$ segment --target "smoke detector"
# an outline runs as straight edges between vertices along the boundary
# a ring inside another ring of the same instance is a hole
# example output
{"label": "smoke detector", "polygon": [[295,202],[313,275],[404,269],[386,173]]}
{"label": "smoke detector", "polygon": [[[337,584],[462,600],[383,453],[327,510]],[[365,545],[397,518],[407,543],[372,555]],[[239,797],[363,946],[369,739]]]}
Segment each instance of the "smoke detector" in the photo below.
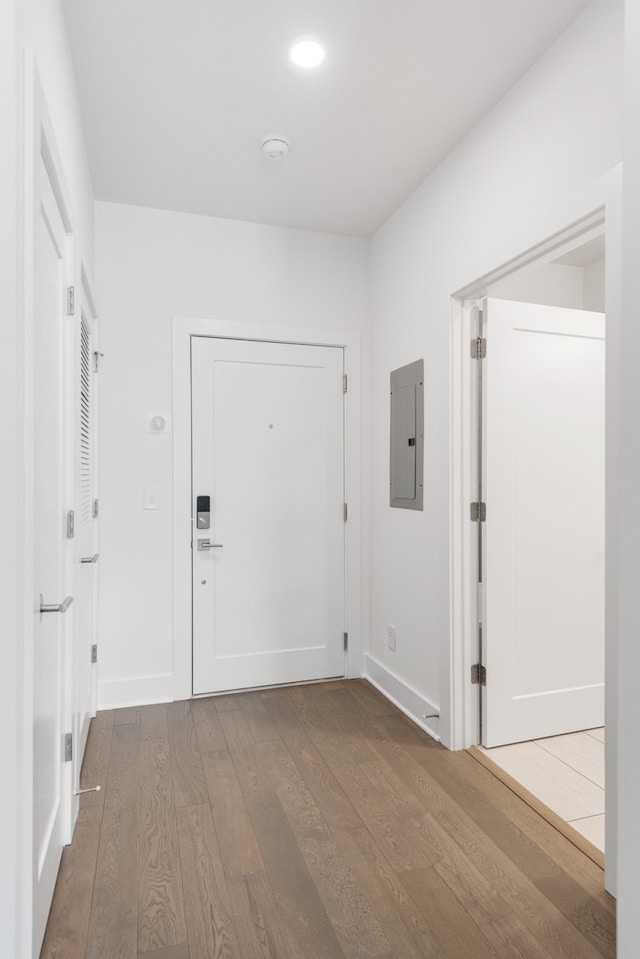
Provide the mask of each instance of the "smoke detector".
{"label": "smoke detector", "polygon": [[287,155],[291,148],[291,143],[286,137],[280,136],[270,136],[262,139],[262,148],[265,155],[268,159],[282,159]]}

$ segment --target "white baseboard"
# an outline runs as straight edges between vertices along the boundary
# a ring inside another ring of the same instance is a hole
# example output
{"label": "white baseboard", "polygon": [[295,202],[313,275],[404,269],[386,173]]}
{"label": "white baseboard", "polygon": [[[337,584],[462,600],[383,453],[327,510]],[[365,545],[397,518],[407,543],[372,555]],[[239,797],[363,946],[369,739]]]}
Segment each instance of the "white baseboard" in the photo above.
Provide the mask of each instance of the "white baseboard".
{"label": "white baseboard", "polygon": [[439,718],[428,720],[423,717],[439,712],[439,708],[399,677],[390,671],[371,655],[365,655],[364,660],[364,677],[415,723],[439,743],[441,738],[437,730]]}
{"label": "white baseboard", "polygon": [[124,679],[103,681],[98,683],[98,709],[101,710],[174,701],[173,689],[174,679],[173,674],[161,674],[156,675],[132,677]]}

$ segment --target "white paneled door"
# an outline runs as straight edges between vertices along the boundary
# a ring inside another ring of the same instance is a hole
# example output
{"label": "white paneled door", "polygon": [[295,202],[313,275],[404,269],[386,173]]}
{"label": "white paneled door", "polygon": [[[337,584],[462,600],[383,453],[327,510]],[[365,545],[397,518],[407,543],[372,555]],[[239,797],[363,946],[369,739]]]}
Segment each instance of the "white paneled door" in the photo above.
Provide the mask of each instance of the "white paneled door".
{"label": "white paneled door", "polygon": [[486,645],[487,684],[484,698],[483,741],[488,747],[602,726],[604,703],[604,591],[605,319],[602,314],[488,299],[484,313],[487,337],[485,451],[485,602],[483,631]]}
{"label": "white paneled door", "polygon": [[345,670],[344,636],[345,620],[344,529],[343,352],[341,348],[192,337],[193,631],[193,693],[197,694],[341,676]]}
{"label": "white paneled door", "polygon": [[67,236],[56,198],[43,159],[39,155],[35,178],[34,257],[34,359],[33,399],[34,427],[34,546],[33,740],[34,942],[36,955],[43,936],[65,836],[68,778],[64,771],[64,736],[66,729],[65,640],[69,617],[67,596],[65,506],[65,415],[64,384],[65,362],[65,296],[68,273]]}

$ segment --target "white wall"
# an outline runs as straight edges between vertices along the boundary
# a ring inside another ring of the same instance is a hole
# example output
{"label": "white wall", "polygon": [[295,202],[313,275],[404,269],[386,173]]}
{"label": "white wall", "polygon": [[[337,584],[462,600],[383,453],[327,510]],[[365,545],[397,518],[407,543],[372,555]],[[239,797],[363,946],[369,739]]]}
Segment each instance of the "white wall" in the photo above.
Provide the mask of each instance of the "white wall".
{"label": "white wall", "polygon": [[[441,724],[432,726],[447,742],[451,704],[449,524],[449,353],[452,294],[568,225],[575,216],[570,211],[596,208],[604,199],[608,173],[621,161],[622,3],[617,0],[597,0],[373,237],[371,262],[373,303],[371,442],[372,486],[371,670],[376,679],[415,713],[441,707]],[[389,371],[421,357],[425,358],[425,508],[423,513],[388,508]],[[397,651],[391,654],[386,645],[386,623],[397,626]]]}
{"label": "white wall", "polygon": [[542,266],[503,280],[489,290],[489,295],[497,298],[537,304],[579,309],[583,309],[583,299],[584,272],[583,268],[553,263],[549,263]]}
{"label": "white wall", "polygon": [[620,351],[620,425],[622,441],[619,448],[620,484],[618,488],[620,515],[618,583],[618,615],[619,633],[618,656],[618,725],[617,748],[618,774],[618,820],[621,839],[618,855],[618,959],[636,959],[640,939],[640,869],[640,817],[640,764],[638,760],[638,730],[640,726],[640,698],[638,694],[638,677],[640,673],[640,644],[639,640],[640,606],[638,546],[640,535],[637,501],[640,470],[640,431],[638,427],[638,357],[640,353],[640,326],[638,322],[640,242],[640,81],[640,3],[629,0],[626,5],[624,188],[622,319]]}
{"label": "white wall", "polygon": [[583,268],[583,309],[598,312],[604,312],[606,307],[605,296],[605,278],[606,272],[604,259],[599,259]]}
{"label": "white wall", "polygon": [[0,946],[3,956],[31,957],[31,812],[32,778],[31,749],[32,724],[28,707],[31,682],[28,654],[34,591],[34,583],[25,579],[23,564],[26,540],[34,535],[30,523],[33,510],[25,484],[25,445],[32,441],[24,429],[24,370],[33,360],[24,350],[25,323],[23,297],[24,197],[23,146],[25,107],[25,60],[28,51],[34,55],[62,159],[74,210],[75,221],[88,273],[93,269],[93,198],[61,1],[9,0],[0,4],[0,128],[2,147],[0,154],[0,242],[2,322],[0,326],[0,399],[3,412],[3,453],[0,474],[0,524],[3,548],[0,552],[0,606],[3,664],[0,685],[2,727],[7,730],[6,783],[0,803],[3,827],[0,866]]}
{"label": "white wall", "polygon": [[[365,332],[368,323],[366,243],[361,240],[99,202],[96,211],[96,265],[98,294],[101,306],[103,365],[100,376],[101,410],[100,502],[101,506],[99,664],[99,700],[101,707],[172,697],[174,642],[172,627],[172,437],[145,432],[145,414],[171,412],[171,317],[175,315],[278,326],[317,328]],[[161,508],[156,512],[142,510],[143,486],[159,486]],[[189,636],[180,636],[180,643],[190,643]]]}

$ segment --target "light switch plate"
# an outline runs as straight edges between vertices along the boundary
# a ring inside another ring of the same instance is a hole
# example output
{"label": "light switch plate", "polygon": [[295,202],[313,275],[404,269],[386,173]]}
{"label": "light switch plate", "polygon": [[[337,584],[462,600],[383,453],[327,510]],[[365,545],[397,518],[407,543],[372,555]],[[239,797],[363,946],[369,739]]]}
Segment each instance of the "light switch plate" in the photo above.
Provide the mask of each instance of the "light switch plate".
{"label": "light switch plate", "polygon": [[160,488],[157,486],[149,486],[144,488],[143,500],[144,510],[160,510]]}

